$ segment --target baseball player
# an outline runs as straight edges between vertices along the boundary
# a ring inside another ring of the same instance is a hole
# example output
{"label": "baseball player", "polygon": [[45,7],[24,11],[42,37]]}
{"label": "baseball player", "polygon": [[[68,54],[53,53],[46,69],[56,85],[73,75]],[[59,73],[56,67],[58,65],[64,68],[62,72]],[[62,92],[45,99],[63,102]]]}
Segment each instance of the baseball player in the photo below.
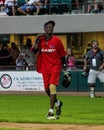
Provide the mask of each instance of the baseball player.
{"label": "baseball player", "polygon": [[63,104],[61,101],[57,100],[57,96],[56,87],[58,86],[60,77],[60,73],[62,69],[62,67],[66,68],[66,64],[65,59],[66,52],[63,45],[61,41],[57,36],[53,35],[54,25],[55,27],[55,22],[53,21],[49,21],[44,24],[44,29],[45,33],[41,34],[38,34],[36,38],[34,46],[32,48],[32,52],[33,50],[36,54],[38,51],[37,64],[37,71],[43,75],[44,84],[45,92],[46,92],[50,99],[50,108],[47,115],[47,119],[55,119],[56,117],[54,115],[54,107],[56,110],[56,116],[59,116],[61,113],[61,108]]}

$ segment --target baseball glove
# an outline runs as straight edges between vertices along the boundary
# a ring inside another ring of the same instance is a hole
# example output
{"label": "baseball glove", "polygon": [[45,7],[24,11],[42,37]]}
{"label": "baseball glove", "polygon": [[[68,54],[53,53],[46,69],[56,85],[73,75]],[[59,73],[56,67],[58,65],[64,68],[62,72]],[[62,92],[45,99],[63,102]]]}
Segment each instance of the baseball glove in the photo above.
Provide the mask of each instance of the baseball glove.
{"label": "baseball glove", "polygon": [[71,74],[67,71],[65,73],[64,71],[64,76],[62,81],[62,85],[64,88],[68,88],[69,87],[72,80]]}

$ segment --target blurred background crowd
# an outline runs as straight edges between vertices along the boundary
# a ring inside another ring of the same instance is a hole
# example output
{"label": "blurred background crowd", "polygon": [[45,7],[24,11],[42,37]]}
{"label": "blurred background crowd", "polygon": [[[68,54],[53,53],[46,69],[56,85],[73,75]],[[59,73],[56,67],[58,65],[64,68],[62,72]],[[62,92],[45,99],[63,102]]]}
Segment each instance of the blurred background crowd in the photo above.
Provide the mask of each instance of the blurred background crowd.
{"label": "blurred background crowd", "polygon": [[92,13],[104,13],[104,0],[0,0],[0,9],[2,13],[4,12],[5,14],[10,16],[27,15],[35,15],[52,14],[62,14],[67,13],[71,14]]}

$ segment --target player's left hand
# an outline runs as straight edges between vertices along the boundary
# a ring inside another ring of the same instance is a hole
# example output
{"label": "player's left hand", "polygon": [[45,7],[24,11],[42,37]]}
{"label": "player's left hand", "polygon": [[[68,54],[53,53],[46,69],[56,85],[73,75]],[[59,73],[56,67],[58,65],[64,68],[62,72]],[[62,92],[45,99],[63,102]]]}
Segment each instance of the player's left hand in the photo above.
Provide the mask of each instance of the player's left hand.
{"label": "player's left hand", "polygon": [[67,69],[67,65],[65,64],[63,64],[63,71],[66,71]]}

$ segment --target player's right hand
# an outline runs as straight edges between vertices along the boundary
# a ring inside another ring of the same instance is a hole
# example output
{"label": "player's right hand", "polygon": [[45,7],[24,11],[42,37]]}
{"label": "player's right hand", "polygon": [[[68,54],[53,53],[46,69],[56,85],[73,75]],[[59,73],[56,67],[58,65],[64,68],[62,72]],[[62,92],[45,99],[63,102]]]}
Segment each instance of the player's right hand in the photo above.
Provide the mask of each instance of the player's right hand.
{"label": "player's right hand", "polygon": [[44,37],[44,33],[40,33],[42,34],[38,34],[35,41],[36,44],[40,44],[40,39],[38,38],[43,37]]}

